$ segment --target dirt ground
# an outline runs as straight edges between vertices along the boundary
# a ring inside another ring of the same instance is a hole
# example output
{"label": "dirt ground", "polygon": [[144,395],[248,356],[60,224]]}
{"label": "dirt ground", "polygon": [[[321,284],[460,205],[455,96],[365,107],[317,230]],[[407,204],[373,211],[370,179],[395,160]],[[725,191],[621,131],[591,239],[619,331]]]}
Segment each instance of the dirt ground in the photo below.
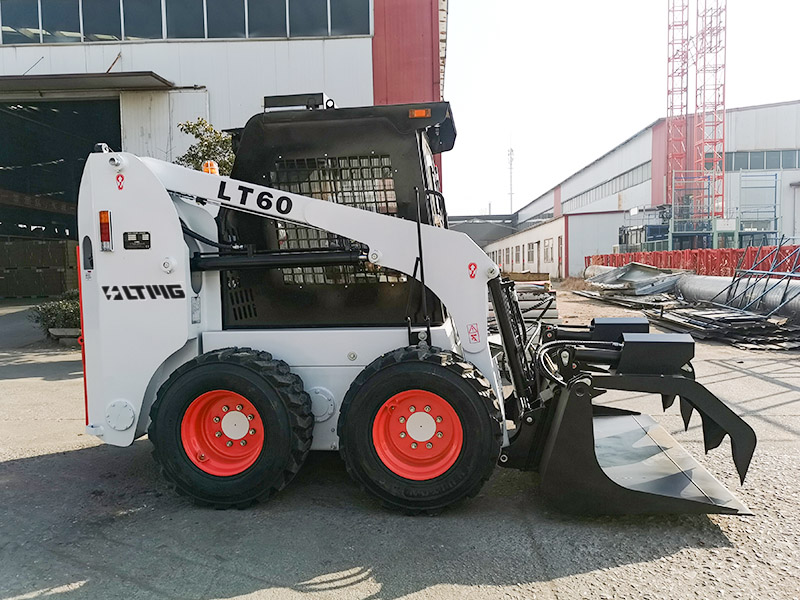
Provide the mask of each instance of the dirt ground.
{"label": "dirt ground", "polygon": [[[752,517],[690,515],[580,518],[563,515],[544,504],[534,474],[498,469],[477,498],[432,517],[407,517],[387,511],[350,481],[336,453],[314,453],[291,485],[268,503],[243,511],[216,511],[194,507],[170,491],[157,473],[146,438],[125,449],[106,446],[84,433],[82,371],[79,352],[38,345],[0,349],[0,600],[57,599],[111,599],[418,598],[635,599],[800,598],[800,361],[797,354],[745,351],[718,344],[698,343],[694,363],[699,379],[755,428],[759,441],[746,483],[738,485],[728,442],[704,456],[699,418],[684,432],[677,406],[662,415],[659,399],[630,395],[610,402],[649,412],[692,454],[752,510]],[[625,316],[637,313],[559,291],[558,308],[566,323],[585,322],[596,316]],[[11,326],[0,314],[0,332]]]}

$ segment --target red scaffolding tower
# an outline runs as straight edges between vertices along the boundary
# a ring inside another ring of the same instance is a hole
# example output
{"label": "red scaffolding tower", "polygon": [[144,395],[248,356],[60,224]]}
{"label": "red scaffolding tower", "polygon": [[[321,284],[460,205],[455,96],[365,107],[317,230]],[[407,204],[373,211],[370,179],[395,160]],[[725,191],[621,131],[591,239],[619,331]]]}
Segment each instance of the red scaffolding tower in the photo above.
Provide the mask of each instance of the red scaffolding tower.
{"label": "red scaffolding tower", "polygon": [[697,28],[695,40],[696,56],[696,105],[694,129],[694,169],[703,180],[702,192],[695,195],[694,202],[696,214],[725,217],[724,206],[725,90],[726,26],[726,0],[697,0]]}
{"label": "red scaffolding tower", "polygon": [[666,203],[673,204],[675,175],[686,170],[687,150],[688,89],[689,47],[689,0],[668,0],[668,70],[667,93],[667,146]]}

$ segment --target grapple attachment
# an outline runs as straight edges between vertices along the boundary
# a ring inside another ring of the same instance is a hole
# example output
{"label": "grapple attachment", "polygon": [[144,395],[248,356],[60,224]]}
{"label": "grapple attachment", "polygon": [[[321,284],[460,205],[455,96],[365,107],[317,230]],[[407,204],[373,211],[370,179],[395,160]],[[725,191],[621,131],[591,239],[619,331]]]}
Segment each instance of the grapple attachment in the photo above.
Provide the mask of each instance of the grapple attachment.
{"label": "grapple attachment", "polygon": [[[644,320],[599,320],[582,329],[546,326],[540,330],[540,342],[535,348],[513,310],[513,284],[496,282],[492,292],[515,394],[506,401],[506,414],[515,416],[516,427],[500,459],[501,466],[540,471],[543,496],[561,511],[582,514],[703,513],[751,514],[748,509],[675,441],[653,418],[640,413],[610,407],[594,400],[610,389],[653,394],[661,398],[664,411],[679,397],[680,410],[686,429],[695,409],[701,417],[706,452],[719,446],[726,435],[730,437],[734,463],[742,483],[756,446],[755,433],[740,417],[696,380],[690,362],[694,355],[694,342],[690,336],[678,334],[648,334]],[[510,307],[502,317],[497,306]],[[533,381],[525,376],[533,370],[537,374]]]}
{"label": "grapple attachment", "polygon": [[[692,513],[751,514],[747,508],[679,445],[671,435],[647,415],[592,404],[592,399],[604,391],[597,386],[643,392],[657,392],[651,384],[663,384],[665,379],[672,385],[683,388],[682,401],[696,408],[703,415],[703,422],[713,422],[714,437],[705,436],[707,450],[721,442],[721,436],[730,435],[734,461],[742,481],[757,443],[752,429],[702,386],[690,380],[678,381],[682,378],[636,377],[614,375],[595,378],[593,386],[581,380],[561,391],[553,401],[555,406],[539,468],[544,496],[564,511],[583,514]],[[721,421],[712,421],[711,413]]]}

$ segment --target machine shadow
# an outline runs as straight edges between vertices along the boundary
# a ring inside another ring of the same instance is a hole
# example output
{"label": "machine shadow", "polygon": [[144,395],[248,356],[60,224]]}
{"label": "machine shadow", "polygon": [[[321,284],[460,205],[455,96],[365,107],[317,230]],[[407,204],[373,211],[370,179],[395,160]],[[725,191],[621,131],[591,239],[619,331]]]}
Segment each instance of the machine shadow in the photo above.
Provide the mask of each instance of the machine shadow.
{"label": "machine shadow", "polygon": [[313,453],[296,479],[271,501],[244,511],[218,511],[196,507],[167,488],[151,459],[149,442],[143,439],[127,450],[104,446],[0,463],[0,505],[5,516],[0,521],[0,598],[31,597],[35,593],[61,598],[233,598],[263,590],[286,597],[327,592],[377,598],[396,598],[441,584],[476,585],[515,585],[542,581],[660,558],[690,547],[725,547],[731,544],[715,523],[705,516],[575,518],[558,514],[544,507],[532,474],[499,469],[476,498],[435,516],[408,517],[385,510],[350,481],[336,453]]}

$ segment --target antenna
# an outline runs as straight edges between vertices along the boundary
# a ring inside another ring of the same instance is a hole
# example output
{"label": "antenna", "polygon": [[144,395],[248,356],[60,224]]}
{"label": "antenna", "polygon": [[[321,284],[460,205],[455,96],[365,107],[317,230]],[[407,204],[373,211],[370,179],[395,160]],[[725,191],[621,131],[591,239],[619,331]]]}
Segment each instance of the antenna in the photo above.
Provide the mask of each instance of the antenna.
{"label": "antenna", "polygon": [[513,163],[514,153],[513,148],[509,148],[508,152],[509,170],[509,194],[510,210],[509,214],[513,214]]}

